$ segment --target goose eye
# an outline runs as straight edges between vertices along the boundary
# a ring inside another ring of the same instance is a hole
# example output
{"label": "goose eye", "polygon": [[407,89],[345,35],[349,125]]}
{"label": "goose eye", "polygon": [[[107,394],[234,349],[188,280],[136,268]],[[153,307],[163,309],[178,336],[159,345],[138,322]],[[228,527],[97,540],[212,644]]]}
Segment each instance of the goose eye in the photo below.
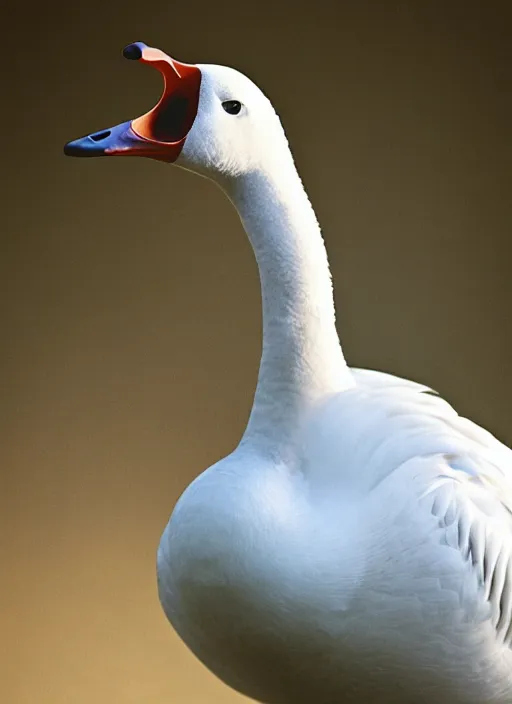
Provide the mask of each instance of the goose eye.
{"label": "goose eye", "polygon": [[240,112],[242,105],[239,101],[233,100],[223,101],[222,105],[223,109],[228,113],[234,115],[238,114]]}

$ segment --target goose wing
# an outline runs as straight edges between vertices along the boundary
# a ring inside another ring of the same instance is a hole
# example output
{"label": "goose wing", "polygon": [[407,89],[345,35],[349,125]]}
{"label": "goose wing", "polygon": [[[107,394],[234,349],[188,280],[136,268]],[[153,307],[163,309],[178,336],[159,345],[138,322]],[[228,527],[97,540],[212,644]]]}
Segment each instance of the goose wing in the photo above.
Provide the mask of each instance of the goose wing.
{"label": "goose wing", "polygon": [[441,398],[427,386],[381,372],[357,368],[352,370],[358,387],[363,394],[358,423],[373,425],[372,432],[363,435],[374,438],[379,434],[381,439],[370,446],[364,465],[374,467],[373,482],[377,483],[395,468],[419,459],[426,460],[431,468],[427,487],[422,497],[426,499],[444,534],[444,543],[461,554],[475,572],[485,600],[489,603],[491,616],[498,640],[512,648],[512,451],[493,435],[468,419],[458,415],[451,405]]}

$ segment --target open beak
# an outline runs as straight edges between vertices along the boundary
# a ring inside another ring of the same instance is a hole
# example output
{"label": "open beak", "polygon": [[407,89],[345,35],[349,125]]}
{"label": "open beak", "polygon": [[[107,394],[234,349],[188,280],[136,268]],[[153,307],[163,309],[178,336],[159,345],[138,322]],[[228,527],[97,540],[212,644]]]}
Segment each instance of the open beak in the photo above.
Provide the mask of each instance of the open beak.
{"label": "open beak", "polygon": [[166,162],[174,162],[178,157],[196,117],[198,108],[201,77],[200,69],[193,65],[181,63],[171,58],[159,49],[149,47],[141,42],[136,42],[125,47],[123,54],[125,58],[151,64],[162,73],[164,80],[164,90],[159,102],[152,110],[141,116],[110,128],[95,132],[67,143],[64,148],[64,153],[69,156],[86,157],[113,156],[143,156]]}

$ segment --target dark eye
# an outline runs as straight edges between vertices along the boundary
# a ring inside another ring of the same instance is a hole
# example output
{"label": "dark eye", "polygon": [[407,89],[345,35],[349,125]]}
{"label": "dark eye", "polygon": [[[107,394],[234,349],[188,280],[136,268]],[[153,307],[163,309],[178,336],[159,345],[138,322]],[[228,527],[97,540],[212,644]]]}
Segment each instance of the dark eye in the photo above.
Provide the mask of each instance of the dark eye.
{"label": "dark eye", "polygon": [[223,101],[222,105],[223,109],[228,113],[232,115],[236,115],[240,112],[242,105],[238,100],[234,100]]}

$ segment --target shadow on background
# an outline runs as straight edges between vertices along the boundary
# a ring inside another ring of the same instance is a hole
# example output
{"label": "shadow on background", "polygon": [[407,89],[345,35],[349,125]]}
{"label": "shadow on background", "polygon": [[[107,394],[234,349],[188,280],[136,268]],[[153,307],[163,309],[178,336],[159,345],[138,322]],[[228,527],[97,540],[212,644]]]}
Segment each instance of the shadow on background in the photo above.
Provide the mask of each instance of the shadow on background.
{"label": "shadow on background", "polygon": [[219,190],[207,181],[160,163],[140,160],[70,160],[61,155],[65,141],[133,117],[153,105],[161,87],[157,73],[121,59],[122,46],[137,39],[162,48],[183,61],[232,65],[251,76],[271,98],[283,119],[300,171],[324,229],[333,267],[341,333],[349,362],[411,377],[437,388],[463,412],[511,443],[511,251],[510,48],[508,19],[495,3],[314,3],[308,4],[178,3],[93,0],[87,4],[13,6],[3,34],[4,69],[3,94],[14,111],[4,117],[2,166],[6,176],[1,268],[3,485],[2,625],[5,653],[0,687],[5,704],[121,704],[178,702],[211,704],[241,701],[194,660],[166,623],[156,596],[155,550],[176,498],[192,478],[235,446],[248,415],[259,360],[260,314],[257,271],[236,215]]}

